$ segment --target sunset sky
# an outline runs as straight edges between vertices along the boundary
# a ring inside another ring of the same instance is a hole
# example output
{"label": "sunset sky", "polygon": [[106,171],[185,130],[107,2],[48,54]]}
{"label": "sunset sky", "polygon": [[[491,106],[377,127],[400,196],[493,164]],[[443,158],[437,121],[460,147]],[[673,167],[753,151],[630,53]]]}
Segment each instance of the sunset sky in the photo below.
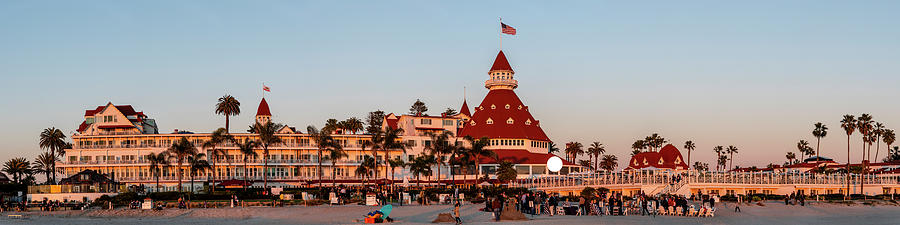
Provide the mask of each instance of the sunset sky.
{"label": "sunset sky", "polygon": [[[224,125],[224,117],[212,113],[216,98],[229,93],[242,102],[242,115],[232,119],[232,130],[242,130],[251,123],[265,83],[273,89],[266,96],[276,122],[298,127],[321,126],[327,118],[362,117],[371,110],[404,113],[416,99],[424,100],[434,115],[449,107],[459,110],[465,87],[469,106],[477,105],[488,91],[482,85],[500,46],[499,17],[519,31],[517,36],[504,36],[502,46],[519,79],[518,94],[555,143],[600,141],[625,165],[633,140],[658,132],[680,148],[687,139],[698,143],[692,159],[713,164],[715,145],[736,145],[739,149],[734,165],[746,166],[785,162],[785,152],[795,151],[798,139],[816,142],[810,133],[815,122],[823,122],[831,129],[822,143],[822,155],[846,162],[847,138],[838,123],[842,115],[868,113],[891,129],[900,129],[900,12],[899,1],[650,1],[626,2],[574,1],[185,1],[5,1],[0,4],[0,143],[0,163],[14,156],[32,159],[42,151],[36,143],[43,128],[58,127],[70,136],[83,120],[84,111],[106,103],[129,104],[157,120],[162,132],[169,133],[174,129],[207,132]],[[860,137],[856,134],[852,139],[852,161],[859,161]],[[882,144],[879,158],[884,156],[886,147]]]}

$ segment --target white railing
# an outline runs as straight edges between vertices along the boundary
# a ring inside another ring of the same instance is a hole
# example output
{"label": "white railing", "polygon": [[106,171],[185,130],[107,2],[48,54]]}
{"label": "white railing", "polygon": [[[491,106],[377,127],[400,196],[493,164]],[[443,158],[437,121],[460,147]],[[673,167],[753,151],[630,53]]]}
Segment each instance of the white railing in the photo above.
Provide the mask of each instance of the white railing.
{"label": "white railing", "polygon": [[707,172],[701,173],[692,172],[678,173],[668,172],[644,171],[646,172],[601,174],[602,173],[558,175],[543,175],[519,180],[513,183],[515,187],[538,188],[551,188],[585,186],[618,185],[624,184],[639,185],[671,185],[681,183],[720,184],[788,184],[829,185],[864,184],[887,184],[900,185],[900,177],[877,174],[858,175],[853,173],[848,180],[845,174],[784,173],[764,173],[742,172],[720,173]]}

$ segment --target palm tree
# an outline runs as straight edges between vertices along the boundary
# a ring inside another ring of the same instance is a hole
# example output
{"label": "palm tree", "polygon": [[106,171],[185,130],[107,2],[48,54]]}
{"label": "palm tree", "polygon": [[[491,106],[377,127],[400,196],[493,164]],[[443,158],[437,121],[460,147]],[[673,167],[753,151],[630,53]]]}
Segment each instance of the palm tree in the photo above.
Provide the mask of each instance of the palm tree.
{"label": "palm tree", "polygon": [[16,157],[18,158],[13,158],[4,163],[2,171],[12,176],[15,183],[22,183],[22,178],[31,173],[31,165],[28,160],[22,157]]}
{"label": "palm tree", "polygon": [[684,147],[688,152],[688,160],[687,165],[691,165],[691,153],[696,147],[694,142],[690,140],[689,140],[685,142]]}
{"label": "palm tree", "polygon": [[215,191],[216,181],[217,176],[216,165],[220,155],[227,155],[224,149],[217,149],[217,146],[224,143],[224,142],[233,140],[233,136],[230,135],[225,128],[218,128],[210,135],[210,139],[206,141],[202,144],[202,148],[207,149],[207,154],[211,157],[207,161],[211,163],[212,174],[211,179],[213,193]]}
{"label": "palm tree", "polygon": [[327,150],[339,144],[337,144],[328,129],[323,128],[321,131],[317,129],[313,126],[308,126],[307,129],[309,136],[314,140],[316,144],[318,157],[317,158],[317,166],[316,170],[318,179],[318,184],[321,188],[322,184],[322,167],[323,151]]}
{"label": "palm tree", "polygon": [[[886,145],[888,148],[889,149],[892,143],[893,144],[895,142],[896,138],[894,131],[891,129],[886,129],[883,131],[883,135],[882,140]],[[877,150],[876,153],[875,159],[877,160],[878,152]]]}
{"label": "palm tree", "polygon": [[[372,130],[375,131],[370,133],[370,140],[364,140],[361,147],[364,152],[366,148],[370,148],[372,151],[373,158],[377,159],[376,160],[373,169],[374,177],[376,181],[378,178],[378,163],[379,165],[378,158],[378,151],[382,149],[384,135],[383,131],[379,130]],[[385,158],[386,163],[390,158]]]}
{"label": "palm tree", "polygon": [[[856,118],[852,115],[844,115],[841,121],[841,126],[845,131],[847,135],[847,159],[848,159],[846,167],[847,175],[846,173],[847,178],[846,180],[850,181],[850,137],[855,131],[857,126],[857,122]],[[847,194],[844,198],[849,197],[850,185],[847,181]]]}
{"label": "palm tree", "polygon": [[331,118],[333,119],[328,119],[325,124],[322,128],[322,130],[324,130],[328,132],[328,133],[332,133],[337,130],[341,128],[340,124],[339,124],[338,120]]}
{"label": "palm tree", "polygon": [[505,160],[502,161],[500,161],[496,174],[497,180],[501,182],[502,183],[510,183],[516,180],[517,174],[514,164],[512,162]]}
{"label": "palm tree", "polygon": [[604,155],[600,163],[600,167],[603,169],[609,171],[607,172],[612,172],[616,168],[618,167],[617,158],[615,155]]}
{"label": "palm tree", "polygon": [[216,114],[224,115],[226,119],[225,130],[226,128],[226,133],[230,133],[230,121],[229,116],[236,116],[240,114],[240,102],[230,95],[225,95],[219,98],[215,110]]}
{"label": "palm tree", "polygon": [[592,163],[591,167],[595,170],[597,170],[599,166],[600,156],[606,152],[605,148],[602,143],[598,142],[593,142],[588,149],[588,153],[590,157]]}
{"label": "palm tree", "polygon": [[717,162],[718,166],[722,168],[723,170],[725,169],[728,162],[728,156],[724,155],[720,155]]}
{"label": "palm tree", "polygon": [[574,162],[577,158],[577,156],[582,155],[585,153],[582,144],[578,142],[570,142],[566,144],[566,149],[565,149],[567,157],[567,159],[569,159],[569,155],[571,155],[570,162]]}
{"label": "palm tree", "polygon": [[145,156],[146,161],[150,162],[150,170],[151,174],[155,177],[156,183],[156,190],[158,193],[160,187],[159,182],[159,178],[161,174],[162,167],[168,167],[168,157],[166,152],[161,152],[157,154],[151,153]]}
{"label": "palm tree", "polygon": [[431,166],[436,163],[435,156],[428,154],[422,154],[414,158],[412,162],[407,165],[410,167],[410,171],[416,178],[417,186],[421,187],[420,182],[420,176],[425,175],[430,176],[432,172]]}
{"label": "palm tree", "polygon": [[56,160],[56,156],[49,152],[44,152],[36,157],[34,162],[33,168],[35,172],[40,173],[44,173],[47,180],[46,184],[52,184],[52,179],[51,175],[54,171],[53,164]]}
{"label": "palm tree", "polygon": [[[714,149],[714,151],[717,155],[716,159],[718,160],[721,158],[721,154],[724,153],[724,147],[722,146],[715,146]],[[718,172],[722,164],[721,163],[717,163],[717,166],[716,171]]]}
{"label": "palm tree", "polygon": [[788,151],[785,157],[787,158],[788,162],[788,164],[793,164],[794,160],[796,157],[796,155],[792,152]]}
{"label": "palm tree", "polygon": [[208,162],[209,161],[202,159],[206,157],[206,154],[202,153],[196,153],[198,154],[191,155],[186,158],[190,167],[189,169],[190,181],[190,189],[192,193],[194,189],[194,177],[200,173],[202,173],[209,169],[213,169]]}
{"label": "palm tree", "polygon": [[[66,135],[60,130],[54,127],[43,129],[40,135],[39,142],[39,147],[47,150],[52,154],[57,157],[63,157],[65,153],[64,149],[65,149],[67,144],[65,141]],[[55,157],[51,166],[53,168],[51,173],[52,177],[52,182],[48,182],[54,184],[56,181],[56,172]]]}
{"label": "palm tree", "polygon": [[264,164],[263,168],[264,188],[268,188],[268,176],[269,172],[268,168],[269,150],[270,146],[282,143],[284,141],[279,137],[275,135],[279,130],[283,128],[283,125],[274,123],[268,120],[265,124],[261,124],[257,122],[253,127],[253,131],[259,136],[259,144],[263,149],[263,158]]}
{"label": "palm tree", "polygon": [[242,143],[238,143],[238,141],[233,139],[232,141],[238,146],[239,151],[243,156],[243,164],[244,172],[243,170],[244,180],[244,189],[246,190],[246,186],[249,182],[248,175],[248,169],[247,162],[250,157],[255,158],[259,155],[254,150],[259,144],[253,140],[247,139]]}
{"label": "palm tree", "polygon": [[363,130],[364,126],[364,123],[356,117],[352,117],[344,121],[344,128],[345,132],[349,132],[355,134],[359,131]]}
{"label": "palm tree", "polygon": [[869,136],[872,131],[872,125],[873,119],[871,115],[867,114],[863,114],[857,118],[857,128],[862,135],[862,139],[863,147],[862,156],[863,156],[861,160],[864,161],[867,159],[866,154],[866,146],[869,142]]}
{"label": "palm tree", "polygon": [[[373,170],[375,163],[375,158],[372,157],[368,155],[365,155],[362,161],[355,171],[356,175],[359,176],[363,177],[364,181],[368,179],[370,174]],[[368,185],[364,183],[364,187]]]}
{"label": "palm tree", "polygon": [[[387,163],[391,170],[391,183],[393,183],[394,179],[394,169],[397,167],[404,168],[408,165],[399,157],[401,156],[398,156],[393,159],[391,159],[387,160]],[[377,170],[375,170],[376,172],[377,174]]]}
{"label": "palm tree", "polygon": [[193,143],[189,141],[186,137],[181,137],[183,138],[179,139],[169,148],[167,150],[171,156],[175,158],[177,164],[176,173],[178,182],[177,187],[179,192],[183,191],[182,187],[182,183],[183,175],[182,166],[187,156],[193,155],[197,153],[197,149],[194,147]]}
{"label": "palm tree", "polygon": [[635,152],[640,153],[647,145],[645,141],[643,140],[637,140],[632,144],[631,148],[635,151],[632,152]]}
{"label": "palm tree", "polygon": [[817,138],[816,155],[817,160],[819,160],[820,155],[819,154],[820,142],[821,138],[822,138],[826,137],[828,128],[823,123],[819,122],[818,122],[814,124],[814,129],[812,132],[813,136]]}
{"label": "palm tree", "polygon": [[425,150],[429,150],[430,154],[435,156],[437,160],[436,164],[437,166],[437,177],[439,184],[441,177],[441,168],[444,164],[443,156],[446,154],[450,154],[452,150],[449,141],[450,133],[446,131],[438,133],[430,133],[431,143],[430,145],[425,146]]}
{"label": "palm tree", "polygon": [[560,150],[557,145],[553,142],[550,142],[548,148],[548,153],[552,154],[560,151]]}
{"label": "palm tree", "polygon": [[334,145],[329,149],[329,153],[328,158],[331,162],[332,174],[332,179],[333,183],[332,187],[336,187],[336,165],[337,161],[343,158],[348,157],[348,155],[343,149],[341,145]]}
{"label": "palm tree", "polygon": [[730,145],[726,150],[726,151],[730,156],[730,162],[729,166],[731,169],[735,169],[733,167],[733,155],[738,152],[738,148],[734,146]]}
{"label": "palm tree", "polygon": [[[873,138],[870,142],[870,147],[872,142],[874,142],[876,146],[876,152],[874,160],[878,161],[877,160],[877,156],[879,152],[880,148],[880,146],[881,140],[880,142],[881,137],[883,137],[885,131],[885,127],[882,122],[877,122],[873,128],[874,130],[873,134]],[[869,158],[871,162],[872,157],[870,156]]]}
{"label": "palm tree", "polygon": [[469,155],[470,160],[474,163],[475,167],[476,175],[476,179],[481,176],[480,171],[480,164],[479,157],[485,157],[494,158],[496,155],[494,151],[486,149],[490,142],[490,141],[487,137],[483,137],[477,140],[467,135],[466,140],[470,142],[470,147],[466,151]]}
{"label": "palm tree", "polygon": [[[382,142],[380,146],[384,152],[385,159],[390,158],[390,150],[399,150],[405,153],[406,151],[407,144],[400,141],[401,137],[400,136],[403,132],[403,128],[393,128],[387,125],[384,132]],[[388,169],[389,168],[385,168],[385,173],[387,176]],[[393,186],[393,182],[391,185]]]}
{"label": "palm tree", "polygon": [[800,156],[801,158],[805,158],[806,154],[808,153],[808,149],[810,149],[809,144],[807,141],[803,140],[799,140],[799,141],[797,144],[798,151],[800,152]]}

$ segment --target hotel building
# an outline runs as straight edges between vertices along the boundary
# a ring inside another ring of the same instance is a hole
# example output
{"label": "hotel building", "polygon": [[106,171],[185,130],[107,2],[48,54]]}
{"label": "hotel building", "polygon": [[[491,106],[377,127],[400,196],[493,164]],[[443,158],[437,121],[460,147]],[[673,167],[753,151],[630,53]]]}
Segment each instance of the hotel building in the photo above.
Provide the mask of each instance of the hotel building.
{"label": "hotel building", "polygon": [[[387,114],[382,126],[403,129],[400,139],[408,146],[406,150],[391,150],[390,155],[407,160],[424,153],[431,144],[431,132],[449,132],[462,144],[467,144],[462,137],[489,138],[490,148],[500,160],[513,162],[520,177],[544,174],[551,174],[544,165],[552,155],[547,152],[551,142],[540,126],[540,122],[530,114],[528,106],[521,101],[514,91],[518,86],[515,74],[502,50],[497,55],[484,87],[490,90],[481,103],[470,111],[465,99],[458,114],[436,116]],[[57,164],[63,176],[70,176],[88,169],[98,171],[119,182],[154,189],[157,178],[151,172],[151,163],[145,158],[148,154],[165,152],[177,139],[186,138],[201,152],[210,155],[209,149],[200,148],[210,137],[210,133],[197,133],[186,131],[161,132],[155,120],[132,106],[109,103],[84,112],[84,120],[72,137],[73,149],[68,150]],[[190,185],[189,167],[185,165],[178,169],[173,160],[162,170],[159,181],[164,190],[175,190],[177,173],[183,173],[183,188],[201,189],[203,182],[213,180],[217,183],[228,180],[242,180],[246,177],[257,186],[261,186],[264,174],[268,175],[269,187],[292,187],[321,183],[330,185],[332,172],[336,173],[335,184],[358,185],[367,182],[355,170],[366,155],[371,155],[371,149],[364,148],[363,143],[371,139],[371,135],[336,131],[332,136],[341,143],[348,156],[331,166],[331,161],[322,161],[323,180],[319,181],[316,171],[318,163],[318,150],[311,136],[288,125],[276,133],[284,142],[269,147],[268,169],[264,171],[262,148],[257,149],[258,156],[246,160],[247,170],[245,175],[243,155],[234,143],[226,143],[216,147],[226,152],[215,159],[206,159],[215,165],[212,170],[201,172],[194,177],[197,185]],[[456,169],[451,178],[449,167],[445,166],[428,179],[443,182],[468,178]],[[257,107],[256,122],[263,123],[274,120],[267,101],[263,98]],[[478,159],[481,174],[493,174],[499,164],[495,158],[483,157]],[[396,168],[394,183],[411,182],[413,178],[407,169]],[[230,133],[239,142],[258,139],[258,135],[251,133]],[[382,182],[392,174],[384,174],[384,160],[381,151],[377,159],[380,163],[377,176]],[[580,171],[581,167],[565,161],[563,170],[554,174],[565,174]]]}

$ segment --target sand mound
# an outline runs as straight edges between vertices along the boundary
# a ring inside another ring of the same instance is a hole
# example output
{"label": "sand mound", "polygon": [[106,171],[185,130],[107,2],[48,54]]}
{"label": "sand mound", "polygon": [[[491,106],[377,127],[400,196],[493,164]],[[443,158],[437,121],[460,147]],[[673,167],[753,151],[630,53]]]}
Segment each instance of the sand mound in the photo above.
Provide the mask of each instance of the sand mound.
{"label": "sand mound", "polygon": [[435,220],[432,221],[432,223],[454,223],[456,222],[454,217],[452,217],[450,213],[440,213]]}
{"label": "sand mound", "polygon": [[515,209],[515,206],[511,203],[513,202],[508,202],[508,204],[503,209],[503,210],[500,215],[500,220],[503,221],[517,221],[528,220],[526,216],[522,213]]}

